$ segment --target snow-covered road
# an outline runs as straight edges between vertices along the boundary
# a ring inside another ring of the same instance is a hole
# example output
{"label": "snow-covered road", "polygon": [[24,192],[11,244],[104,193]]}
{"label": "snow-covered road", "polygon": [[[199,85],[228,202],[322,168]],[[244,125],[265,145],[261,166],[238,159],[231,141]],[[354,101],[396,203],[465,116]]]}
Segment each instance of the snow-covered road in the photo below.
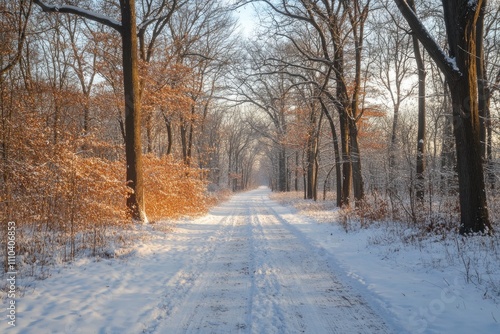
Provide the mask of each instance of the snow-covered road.
{"label": "snow-covered road", "polygon": [[[339,273],[331,254],[312,242],[296,224],[307,224],[291,214],[290,210],[268,199],[269,190],[264,187],[249,192],[238,194],[229,201],[215,208],[207,215],[198,219],[178,222],[172,233],[155,231],[137,247],[133,254],[119,260],[81,261],[38,283],[35,288],[18,301],[17,325],[13,332],[26,333],[265,333],[388,333],[397,331],[388,327],[388,315],[365,296],[368,294],[350,286],[345,273]],[[7,322],[0,324],[0,331],[6,333]]]}
{"label": "snow-covered road", "polygon": [[[350,287],[340,282],[326,261],[314,247],[284,220],[276,210],[277,204],[268,200],[267,191],[261,189],[238,195],[230,202],[213,211],[210,222],[216,224],[207,244],[192,256],[192,261],[188,266],[181,268],[168,283],[164,293],[165,315],[151,331],[162,333],[385,333],[390,332],[384,323]],[[186,281],[190,282],[188,289],[179,289]]]}

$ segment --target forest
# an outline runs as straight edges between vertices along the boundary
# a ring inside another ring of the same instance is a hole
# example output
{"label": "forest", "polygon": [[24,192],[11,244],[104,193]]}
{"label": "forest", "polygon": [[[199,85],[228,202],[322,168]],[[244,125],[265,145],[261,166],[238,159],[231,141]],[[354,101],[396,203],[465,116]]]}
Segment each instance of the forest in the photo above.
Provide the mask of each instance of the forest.
{"label": "forest", "polygon": [[[391,221],[412,225],[424,234],[494,234],[500,220],[500,140],[500,2],[496,0],[351,0],[98,0],[0,0],[0,176],[0,212],[2,244],[7,244],[9,222],[15,222],[17,251],[26,267],[43,267],[54,263],[54,253],[67,262],[81,254],[105,256],[109,243],[121,243],[120,230],[133,228],[134,224],[203,213],[230,193],[265,185],[277,192],[298,192],[311,201],[331,201],[342,210],[343,217],[365,223]],[[8,252],[2,247],[3,269],[7,272]]]}

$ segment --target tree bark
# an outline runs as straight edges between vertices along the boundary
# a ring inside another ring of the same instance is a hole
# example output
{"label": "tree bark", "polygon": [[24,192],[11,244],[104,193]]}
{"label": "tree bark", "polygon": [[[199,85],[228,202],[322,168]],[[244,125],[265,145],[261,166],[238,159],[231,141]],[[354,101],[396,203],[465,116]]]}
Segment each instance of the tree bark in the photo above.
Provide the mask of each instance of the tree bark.
{"label": "tree bark", "polygon": [[287,178],[286,157],[286,148],[282,146],[280,148],[279,146],[278,159],[278,191],[283,192],[287,191]]}
{"label": "tree bark", "polygon": [[298,183],[298,178],[299,178],[298,174],[299,168],[298,169],[299,163],[299,153],[297,150],[295,153],[295,163],[294,180],[294,191],[298,192],[297,191],[299,190]]}
{"label": "tree bark", "polygon": [[350,143],[350,137],[349,114],[350,103],[346,85],[345,86],[343,48],[342,43],[340,40],[340,28],[336,23],[333,28],[335,37],[334,41],[335,47],[333,66],[337,83],[336,94],[337,104],[338,102],[337,108],[339,115],[342,158],[342,205],[348,206],[350,202],[350,194],[353,175],[352,174],[352,169]]}
{"label": "tree bark", "polygon": [[334,153],[336,176],[336,201],[337,207],[343,207],[342,184],[342,179],[341,160],[337,134],[335,124],[332,117],[329,113],[328,110],[322,100],[319,100],[322,106],[322,110],[324,114],[327,118],[331,130],[334,149]]}
{"label": "tree bark", "polygon": [[352,175],[353,181],[353,190],[355,202],[355,206],[358,207],[364,199],[364,185],[362,171],[360,148],[358,142],[358,133],[357,122],[363,113],[359,109],[361,81],[362,54],[364,38],[364,25],[369,11],[370,0],[367,1],[364,6],[361,6],[359,0],[353,1],[344,1],[344,6],[349,16],[351,24],[355,50],[355,77],[353,91],[351,97],[351,114],[349,118],[349,130],[351,150]]}
{"label": "tree bark", "polygon": [[172,124],[170,120],[163,110],[162,111],[162,116],[163,116],[167,132],[167,149],[166,154],[169,155],[171,154],[172,149],[173,141]]}
{"label": "tree bark", "polygon": [[[420,48],[418,38],[414,35],[412,35],[412,41],[418,75],[418,120],[417,143],[416,172],[416,197],[419,202],[423,203],[425,192],[424,182],[425,180],[424,176],[426,164],[425,159],[425,138],[426,116],[426,86],[425,88],[426,74],[424,60]],[[408,1],[408,2],[413,11],[416,13],[415,5],[413,0]]]}
{"label": "tree bark", "polygon": [[318,137],[314,136],[310,138],[307,147],[307,181],[308,179],[307,186],[307,199],[312,199],[316,201],[317,199],[317,190],[318,168],[318,163],[317,159],[318,149]]}
{"label": "tree bark", "polygon": [[481,154],[482,157],[485,162],[487,161],[487,153],[486,155],[487,147],[487,122],[489,118],[489,110],[490,98],[485,62],[483,39],[484,37],[484,18],[487,1],[483,0],[483,5],[479,12],[479,16],[477,21],[476,34],[476,49],[477,59],[476,64],[477,76],[478,98],[479,119],[480,125],[480,132]]}
{"label": "tree bark", "polygon": [[477,232],[493,231],[488,214],[484,180],[483,161],[481,154],[479,111],[478,97],[477,56],[481,56],[476,50],[478,18],[484,2],[479,0],[474,8],[472,2],[460,1],[443,1],[445,18],[447,22],[448,39],[450,50],[450,56],[455,57],[456,63],[461,75],[449,81],[450,92],[452,97],[454,133],[457,153],[457,164],[460,194],[461,220],[460,233],[465,234]]}
{"label": "tree bark", "polygon": [[127,162],[127,180],[134,191],[127,197],[127,206],[133,219],[141,221],[147,221],[145,210],[142,167],[141,123],[141,114],[140,93],[138,69],[137,44],[135,7],[135,0],[120,0],[120,4],[122,20],[122,50],[123,72],[125,104],[126,164]]}
{"label": "tree bark", "polygon": [[393,119],[392,126],[391,141],[389,149],[390,149],[389,156],[389,172],[391,176],[395,167],[396,156],[397,146],[397,133],[399,118],[399,103],[394,104],[393,113]]}
{"label": "tree bark", "polygon": [[146,150],[147,153],[153,153],[153,128],[152,115],[152,111],[148,111],[150,112],[147,112],[145,123],[146,123],[146,141],[147,145]]}
{"label": "tree bark", "polygon": [[360,151],[358,141],[358,131],[356,121],[353,119],[349,119],[349,130],[350,136],[351,156],[352,170],[353,190],[355,202],[355,206],[358,207],[364,199],[364,184],[362,174]]}
{"label": "tree bark", "polygon": [[350,194],[352,179],[352,174],[350,150],[349,139],[349,129],[347,115],[344,113],[339,113],[340,122],[341,142],[342,164],[342,206],[348,206],[350,202]]}

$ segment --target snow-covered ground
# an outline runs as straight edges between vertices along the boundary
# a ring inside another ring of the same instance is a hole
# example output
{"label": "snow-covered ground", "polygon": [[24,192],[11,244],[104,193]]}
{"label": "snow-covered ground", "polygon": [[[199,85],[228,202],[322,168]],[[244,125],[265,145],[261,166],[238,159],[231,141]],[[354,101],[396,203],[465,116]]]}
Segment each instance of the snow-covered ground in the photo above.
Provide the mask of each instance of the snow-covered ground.
{"label": "snow-covered ground", "polygon": [[338,224],[322,223],[269,199],[269,190],[265,187],[239,194],[201,218],[176,222],[172,231],[166,232],[172,223],[162,222],[144,228],[145,235],[133,249],[114,259],[93,260],[81,259],[66,268],[55,268],[49,278],[38,282],[16,301],[16,327],[9,327],[6,306],[2,311],[0,333],[274,333],[500,333],[500,308],[490,296],[484,295],[472,284],[465,284],[463,273],[422,264],[422,249],[398,246],[397,241],[384,239],[378,230],[367,229],[347,234]]}

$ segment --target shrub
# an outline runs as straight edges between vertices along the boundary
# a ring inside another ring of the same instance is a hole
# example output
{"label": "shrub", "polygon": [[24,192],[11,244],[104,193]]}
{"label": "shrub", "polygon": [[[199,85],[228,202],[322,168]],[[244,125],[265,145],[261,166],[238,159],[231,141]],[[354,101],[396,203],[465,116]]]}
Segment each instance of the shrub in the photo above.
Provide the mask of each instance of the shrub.
{"label": "shrub", "polygon": [[183,163],[175,160],[168,156],[160,158],[153,155],[145,155],[144,161],[145,206],[148,218],[153,221],[164,218],[171,217],[177,217],[188,214],[195,214],[205,212],[209,205],[206,189],[207,184],[201,170],[187,166]]}

